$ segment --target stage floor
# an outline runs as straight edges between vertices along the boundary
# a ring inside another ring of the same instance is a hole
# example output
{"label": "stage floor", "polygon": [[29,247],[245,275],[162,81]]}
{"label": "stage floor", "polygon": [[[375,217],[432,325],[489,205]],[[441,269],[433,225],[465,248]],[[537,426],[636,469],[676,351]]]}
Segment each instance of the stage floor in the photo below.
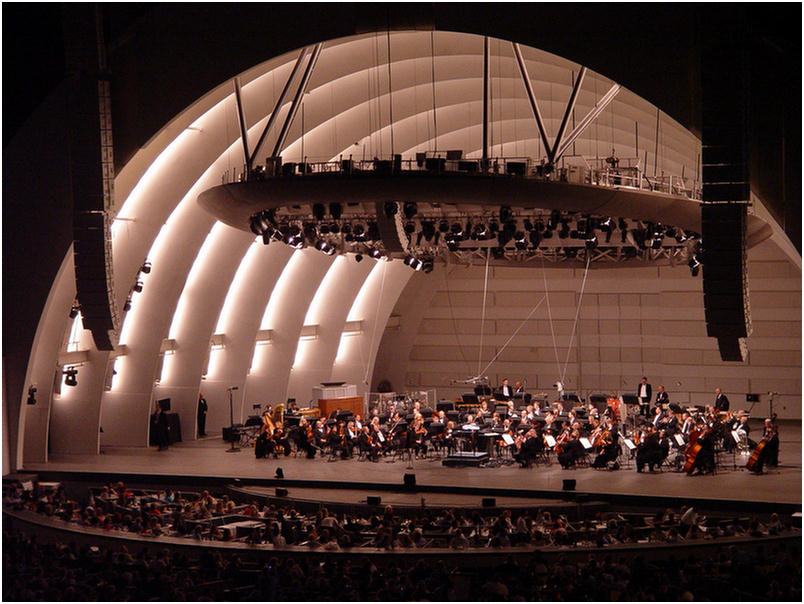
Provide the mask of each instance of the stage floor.
{"label": "stage floor", "polygon": [[[467,488],[530,491],[530,497],[535,499],[544,496],[539,491],[557,494],[562,491],[564,479],[576,479],[576,492],[595,494],[626,495],[802,504],[801,435],[798,431],[785,430],[780,449],[780,466],[766,474],[757,476],[742,468],[747,458],[736,455],[737,469],[733,470],[731,455],[724,457],[728,469],[714,475],[694,476],[668,471],[653,473],[638,473],[632,468],[612,472],[587,468],[564,470],[556,463],[524,469],[515,464],[491,468],[461,467],[443,467],[440,458],[390,462],[383,459],[376,463],[354,459],[329,462],[324,458],[283,457],[279,459],[256,459],[250,447],[235,453],[226,452],[228,445],[217,436],[177,444],[162,452],[154,448],[105,447],[101,455],[53,455],[48,463],[27,464],[23,471],[40,472],[112,473],[126,481],[126,475],[180,476],[222,478],[273,479],[277,467],[282,467],[285,480],[319,481],[323,483],[353,483],[343,487],[360,488],[363,492],[391,485],[402,485],[405,473],[415,473],[417,487]],[[439,497],[440,501],[452,504],[451,500]],[[455,505],[463,504],[456,498]]]}

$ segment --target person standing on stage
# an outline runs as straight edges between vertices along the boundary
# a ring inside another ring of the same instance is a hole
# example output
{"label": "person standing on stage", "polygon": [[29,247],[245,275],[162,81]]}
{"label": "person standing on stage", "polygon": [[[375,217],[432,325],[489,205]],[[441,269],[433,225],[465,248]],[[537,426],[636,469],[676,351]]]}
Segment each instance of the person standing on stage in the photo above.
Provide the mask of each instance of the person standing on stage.
{"label": "person standing on stage", "polygon": [[652,389],[651,384],[648,383],[647,377],[642,376],[640,384],[638,388],[637,396],[639,400],[640,415],[647,417],[649,416],[649,410],[652,397]]}
{"label": "person standing on stage", "polygon": [[198,436],[202,437],[206,436],[205,427],[208,408],[207,402],[203,396],[204,395],[199,391],[199,396],[197,412]]}
{"label": "person standing on stage", "polygon": [[506,377],[502,382],[502,386],[500,388],[500,393],[503,399],[508,399],[512,398],[514,393],[513,388],[509,385],[509,381]]}
{"label": "person standing on stage", "polygon": [[663,385],[659,385],[658,388],[657,394],[654,405],[658,407],[669,404],[669,396],[666,392]]}
{"label": "person standing on stage", "polygon": [[716,396],[715,400],[714,407],[716,411],[729,411],[730,402],[729,401],[725,394],[722,393],[720,388],[716,388],[715,391]]}

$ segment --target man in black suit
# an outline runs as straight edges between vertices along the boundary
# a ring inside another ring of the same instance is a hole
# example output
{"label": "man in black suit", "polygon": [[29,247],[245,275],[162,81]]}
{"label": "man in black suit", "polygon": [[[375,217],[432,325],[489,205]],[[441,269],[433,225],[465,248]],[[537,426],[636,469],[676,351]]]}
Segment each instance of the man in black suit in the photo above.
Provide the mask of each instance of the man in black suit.
{"label": "man in black suit", "polygon": [[506,377],[503,381],[499,391],[501,398],[507,400],[513,397],[514,391],[513,393],[513,388],[509,385],[509,381]]}
{"label": "man in black suit", "polygon": [[669,396],[664,389],[663,385],[659,385],[657,395],[654,403],[656,407],[669,404]]}
{"label": "man in black suit", "polygon": [[722,393],[720,388],[716,388],[715,391],[716,397],[714,407],[716,411],[729,411],[729,401],[725,394]]}
{"label": "man in black suit", "polygon": [[640,411],[640,415],[647,417],[649,416],[649,410],[652,397],[652,390],[651,386],[648,382],[647,377],[643,376],[637,390],[637,396],[639,400]]}
{"label": "man in black suit", "polygon": [[206,436],[205,427],[208,408],[207,402],[203,396],[203,394],[199,391],[199,396],[197,412],[198,430],[198,436],[202,437]]}

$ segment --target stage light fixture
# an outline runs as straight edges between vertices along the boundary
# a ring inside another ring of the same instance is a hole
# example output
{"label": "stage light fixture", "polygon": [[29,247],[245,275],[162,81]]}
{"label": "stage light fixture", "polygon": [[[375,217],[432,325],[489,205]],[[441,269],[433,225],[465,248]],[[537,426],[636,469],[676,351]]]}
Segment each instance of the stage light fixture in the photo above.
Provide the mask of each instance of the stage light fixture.
{"label": "stage light fixture", "polygon": [[410,220],[416,215],[418,210],[416,202],[404,202],[403,207],[403,213],[408,220]]}
{"label": "stage light fixture", "polygon": [[598,241],[597,236],[593,234],[592,236],[586,239],[585,244],[586,248],[592,250],[590,249],[595,249],[598,245]]}
{"label": "stage light fixture", "polygon": [[333,234],[337,234],[340,232],[340,228],[338,224],[334,222],[333,223],[329,223],[328,227],[329,231]]}
{"label": "stage light fixture", "polygon": [[454,222],[451,227],[451,232],[454,237],[458,240],[457,238],[462,238],[464,233],[463,228],[458,222]]}
{"label": "stage light fixture", "polygon": [[272,237],[272,233],[268,231],[266,231],[266,232],[262,234],[262,240],[264,245],[268,245],[270,242]]}
{"label": "stage light fixture", "polygon": [[445,220],[441,220],[438,228],[440,233],[447,233],[449,230],[449,225],[447,221]]}
{"label": "stage light fixture", "polygon": [[693,255],[689,260],[688,265],[691,271],[691,275],[694,277],[698,276],[701,264],[701,263],[697,255]]}
{"label": "stage light fixture", "polygon": [[341,218],[342,212],[342,204],[335,202],[329,203],[330,214],[335,221]]}
{"label": "stage light fixture", "polygon": [[421,226],[422,228],[421,232],[424,237],[428,242],[433,240],[436,233],[434,223],[430,222],[422,222]]}
{"label": "stage light fixture", "polygon": [[355,260],[357,263],[361,262],[363,258],[362,254],[359,253],[355,255]]}
{"label": "stage light fixture", "polygon": [[662,245],[663,239],[664,238],[660,235],[661,236],[654,236],[651,241],[651,248],[655,250],[660,249]]}
{"label": "stage light fixture", "polygon": [[391,218],[397,214],[398,210],[398,204],[395,202],[389,202],[384,202],[384,213],[387,218]]}
{"label": "stage light fixture", "polygon": [[545,224],[543,220],[539,219],[534,224],[534,230],[538,231],[539,232],[543,232],[545,229]]}
{"label": "stage light fixture", "polygon": [[127,312],[131,310],[132,302],[131,298],[127,298],[124,304],[123,309],[124,312]]}
{"label": "stage light fixture", "polygon": [[367,239],[373,241],[380,241],[381,237],[378,226],[376,222],[369,222],[366,234]]}
{"label": "stage light fixture", "polygon": [[330,229],[328,224],[327,223],[323,223],[319,225],[318,230],[321,236],[322,235],[326,235],[330,233]]}
{"label": "stage light fixture", "polygon": [[431,259],[425,259],[422,263],[422,268],[421,270],[425,273],[430,273],[433,271],[434,267],[434,261]]}
{"label": "stage light fixture", "polygon": [[143,282],[138,280],[133,287],[133,290],[138,293],[142,292],[143,286]]}
{"label": "stage light fixture", "polygon": [[500,231],[500,227],[498,221],[497,223],[496,219],[492,219],[489,223],[488,228],[491,233],[494,234],[498,233]]}
{"label": "stage light fixture", "polygon": [[384,256],[382,252],[378,249],[374,248],[369,251],[369,255],[373,258],[377,260],[384,258]]}
{"label": "stage light fixture", "polygon": [[558,233],[559,238],[564,239],[565,239],[569,236],[570,232],[569,226],[567,221],[562,221],[561,224],[561,228]]}
{"label": "stage light fixture", "polygon": [[528,245],[526,239],[526,235],[524,231],[516,231],[513,237],[515,246],[519,250],[526,250]]}
{"label": "stage light fixture", "polygon": [[533,224],[530,219],[526,218],[523,222],[523,226],[525,230],[529,232],[533,230]]}
{"label": "stage light fixture", "polygon": [[614,222],[611,217],[607,217],[606,219],[601,222],[600,227],[604,232],[610,233],[614,228]]}
{"label": "stage light fixture", "polygon": [[409,235],[412,235],[416,230],[415,224],[412,222],[407,222],[404,226],[404,232]]}
{"label": "stage light fixture", "polygon": [[358,223],[352,226],[352,233],[354,237],[354,240],[360,242],[365,240],[365,228],[362,224]]}
{"label": "stage light fixture", "polygon": [[314,247],[318,250],[330,256],[336,254],[336,249],[327,242],[319,239],[316,242]]}
{"label": "stage light fixture", "polygon": [[140,270],[141,270],[141,272],[145,274],[149,274],[151,271],[152,266],[150,262],[146,261],[142,266]]}
{"label": "stage light fixture", "polygon": [[73,386],[77,386],[78,382],[77,381],[77,375],[78,371],[75,367],[70,367],[65,371],[63,372],[65,376],[65,385],[73,387]]}
{"label": "stage light fixture", "polygon": [[557,210],[552,210],[548,223],[549,227],[553,230],[555,230],[561,221],[561,213]]}
{"label": "stage light fixture", "polygon": [[501,224],[504,223],[512,219],[513,216],[512,211],[510,206],[505,205],[500,207],[499,214]]}
{"label": "stage light fixture", "polygon": [[71,308],[70,312],[69,313],[69,318],[71,319],[75,319],[79,312],[80,308],[78,305],[74,304]]}
{"label": "stage light fixture", "polygon": [[36,400],[35,395],[37,391],[37,389],[32,385],[30,385],[28,391],[28,397],[26,403],[26,404],[30,405],[34,405],[36,404]]}
{"label": "stage light fixture", "polygon": [[512,239],[512,234],[507,231],[502,231],[497,234],[498,247],[501,249],[505,247]]}
{"label": "stage light fixture", "polygon": [[553,235],[553,230],[548,228],[546,228],[542,234],[543,239],[551,239]]}
{"label": "stage light fixture", "polygon": [[307,239],[311,242],[315,241],[318,237],[318,231],[314,223],[306,223],[304,226],[304,234]]}
{"label": "stage light fixture", "polygon": [[536,230],[532,230],[529,235],[530,242],[533,248],[538,248],[541,241],[541,234]]}
{"label": "stage light fixture", "polygon": [[325,215],[326,211],[324,204],[320,203],[315,203],[312,207],[312,213],[315,219],[319,222],[323,220]]}

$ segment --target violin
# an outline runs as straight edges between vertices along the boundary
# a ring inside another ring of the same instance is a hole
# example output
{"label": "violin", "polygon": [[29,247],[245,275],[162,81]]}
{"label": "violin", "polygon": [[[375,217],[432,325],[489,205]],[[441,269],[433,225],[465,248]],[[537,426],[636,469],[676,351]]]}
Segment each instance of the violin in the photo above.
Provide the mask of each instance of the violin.
{"label": "violin", "polygon": [[569,438],[569,428],[565,428],[563,432],[559,436],[556,440],[556,444],[553,450],[558,454],[563,452],[563,445]]}

